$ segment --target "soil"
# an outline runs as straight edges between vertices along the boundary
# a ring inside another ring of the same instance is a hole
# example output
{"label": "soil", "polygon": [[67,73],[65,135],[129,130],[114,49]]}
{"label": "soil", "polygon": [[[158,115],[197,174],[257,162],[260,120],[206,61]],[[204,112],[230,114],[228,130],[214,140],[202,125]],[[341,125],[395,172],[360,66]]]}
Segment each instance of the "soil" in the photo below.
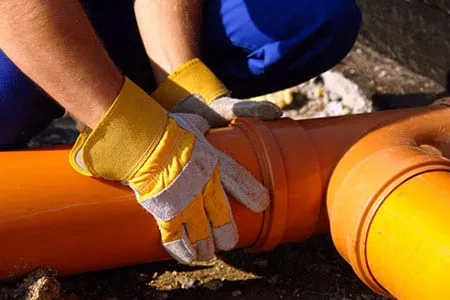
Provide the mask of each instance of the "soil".
{"label": "soil", "polygon": [[[172,261],[153,263],[59,278],[53,271],[40,270],[16,282],[3,283],[0,287],[0,300],[13,299],[47,300],[54,299],[103,299],[107,300],[124,299],[244,299],[385,299],[370,291],[355,275],[352,269],[337,253],[329,235],[314,236],[303,243],[280,246],[268,253],[260,254],[250,254],[241,249],[221,254],[212,262],[192,267],[182,266]],[[367,98],[373,100],[374,109],[389,109],[408,106],[426,105],[446,90],[443,87],[428,79],[413,73],[358,43],[347,58],[334,69],[358,84]],[[74,137],[74,132],[60,127],[49,129],[50,134],[36,138],[49,144],[60,142],[65,139],[70,142]],[[61,139],[61,133],[66,135]]]}
{"label": "soil", "polygon": [[338,65],[333,69],[342,73],[349,79],[356,83],[363,92],[372,102],[373,110],[381,110],[412,107],[429,105],[436,99],[444,96],[448,96],[450,91],[448,86],[450,82],[445,87],[430,79],[413,72],[395,62],[391,59],[381,55],[375,51],[359,42],[357,42],[349,55]]}
{"label": "soil", "polygon": [[280,246],[268,254],[249,254],[242,250],[237,250],[222,254],[212,262],[194,267],[181,266],[173,262],[160,262],[106,271],[96,272],[63,278],[58,278],[51,272],[39,271],[20,282],[6,285],[0,289],[0,299],[28,299],[38,300],[61,299],[103,299],[107,300],[128,299],[263,299],[384,299],[374,294],[355,277],[349,265],[345,263],[334,249],[328,235],[314,237],[304,243]]}

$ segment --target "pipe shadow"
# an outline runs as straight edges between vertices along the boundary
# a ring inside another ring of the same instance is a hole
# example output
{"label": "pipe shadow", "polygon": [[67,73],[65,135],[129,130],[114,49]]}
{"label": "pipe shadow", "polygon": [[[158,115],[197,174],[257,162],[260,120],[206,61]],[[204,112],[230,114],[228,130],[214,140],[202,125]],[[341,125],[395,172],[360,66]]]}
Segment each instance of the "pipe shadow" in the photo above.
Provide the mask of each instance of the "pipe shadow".
{"label": "pipe shadow", "polygon": [[396,109],[411,108],[416,107],[427,106],[431,105],[434,101],[440,98],[450,96],[450,93],[446,91],[441,93],[422,93],[400,94],[374,94],[372,97],[373,111],[380,111]]}
{"label": "pipe shadow", "polygon": [[428,106],[438,99],[446,97],[450,97],[450,69],[446,74],[446,83],[444,91],[437,93],[417,93],[399,94],[385,93],[387,94],[376,93],[372,96],[373,110],[378,111],[396,109],[408,108],[424,106]]}

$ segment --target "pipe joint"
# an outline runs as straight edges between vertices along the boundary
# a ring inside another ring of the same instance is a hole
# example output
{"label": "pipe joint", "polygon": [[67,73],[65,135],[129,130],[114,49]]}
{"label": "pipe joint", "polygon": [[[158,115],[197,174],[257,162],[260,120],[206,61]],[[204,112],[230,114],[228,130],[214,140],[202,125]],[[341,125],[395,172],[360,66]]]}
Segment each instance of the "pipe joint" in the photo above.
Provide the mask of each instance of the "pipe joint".
{"label": "pipe joint", "polygon": [[394,297],[379,282],[372,273],[370,269],[367,254],[367,242],[369,229],[374,218],[387,197],[398,187],[408,180],[420,174],[433,171],[445,171],[450,172],[450,140],[448,136],[450,132],[450,110],[446,107],[437,107],[431,110],[387,124],[369,133],[359,141],[343,156],[333,173],[327,193],[327,206],[331,227],[331,235],[339,253],[350,263],[360,279],[376,292],[387,297]]}

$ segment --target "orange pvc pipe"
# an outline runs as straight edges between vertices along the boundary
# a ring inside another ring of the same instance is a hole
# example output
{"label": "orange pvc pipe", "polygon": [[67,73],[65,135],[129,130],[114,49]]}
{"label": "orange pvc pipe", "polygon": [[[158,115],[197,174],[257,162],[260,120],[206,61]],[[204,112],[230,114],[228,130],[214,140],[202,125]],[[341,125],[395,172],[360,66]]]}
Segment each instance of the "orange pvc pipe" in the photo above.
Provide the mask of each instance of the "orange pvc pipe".
{"label": "orange pvc pipe", "polygon": [[449,220],[450,210],[449,200],[450,170],[450,108],[441,108],[399,120],[369,133],[349,149],[338,164],[332,175],[327,194],[327,208],[330,221],[332,238],[340,254],[350,263],[360,279],[376,292],[388,297],[404,299],[447,299],[450,295],[444,268],[450,259],[449,236],[450,224]]}
{"label": "orange pvc pipe", "polygon": [[[69,146],[37,150],[0,152],[0,169],[2,189],[0,196],[0,278],[13,278],[39,267],[51,267],[63,275],[112,268],[170,258],[160,245],[160,237],[154,220],[137,204],[131,191],[119,184],[84,177],[72,170],[68,163]],[[295,121],[288,119],[271,122],[242,119],[235,121],[232,126],[211,131],[206,137],[212,144],[232,157],[246,168],[271,190],[272,207],[262,214],[254,214],[232,199],[231,204],[240,235],[239,246],[254,251],[268,251],[282,243],[299,242],[316,233],[328,231],[328,218],[323,203],[328,181],[335,166],[345,152],[359,139],[374,128],[393,121],[413,115],[424,115],[438,108],[417,108],[321,119]]]}

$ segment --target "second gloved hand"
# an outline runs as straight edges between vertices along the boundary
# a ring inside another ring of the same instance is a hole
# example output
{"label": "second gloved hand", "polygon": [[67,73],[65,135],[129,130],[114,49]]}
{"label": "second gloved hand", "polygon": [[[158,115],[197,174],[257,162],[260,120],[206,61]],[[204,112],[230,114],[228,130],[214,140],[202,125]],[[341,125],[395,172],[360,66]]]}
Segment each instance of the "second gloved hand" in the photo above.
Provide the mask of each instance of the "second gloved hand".
{"label": "second gloved hand", "polygon": [[225,126],[233,119],[240,117],[248,117],[257,118],[263,120],[273,120],[282,117],[282,110],[276,105],[268,101],[262,101],[242,100],[231,97],[230,93],[216,76],[198,59],[193,59],[180,67],[174,72],[152,93],[152,97],[160,103],[168,110],[174,112],[189,113],[198,114],[207,120],[212,127],[221,127]]}
{"label": "second gloved hand", "polygon": [[261,212],[269,206],[269,195],[267,190],[242,167],[229,157],[212,146],[203,135],[209,128],[207,121],[197,115],[169,113],[129,79],[126,79],[119,94],[100,122],[92,131],[84,130],[78,138],[70,154],[70,161],[73,168],[83,175],[119,181],[128,186],[134,191],[138,202],[156,219],[161,235],[162,244],[171,255],[181,263],[213,259],[216,250],[229,250],[235,247],[238,240],[237,230],[225,191],[254,212]]}

